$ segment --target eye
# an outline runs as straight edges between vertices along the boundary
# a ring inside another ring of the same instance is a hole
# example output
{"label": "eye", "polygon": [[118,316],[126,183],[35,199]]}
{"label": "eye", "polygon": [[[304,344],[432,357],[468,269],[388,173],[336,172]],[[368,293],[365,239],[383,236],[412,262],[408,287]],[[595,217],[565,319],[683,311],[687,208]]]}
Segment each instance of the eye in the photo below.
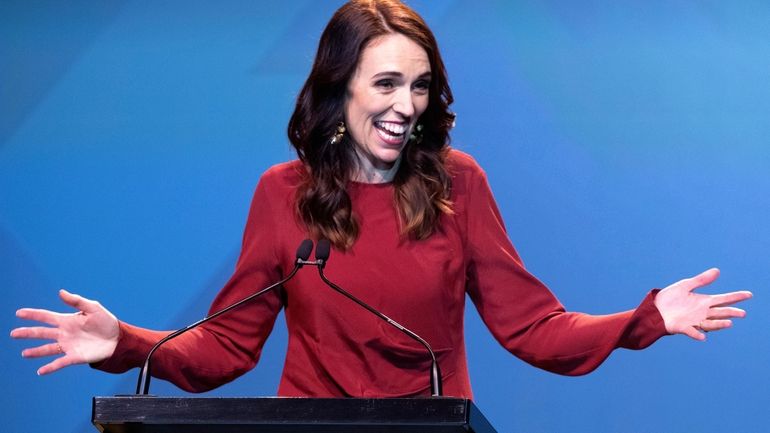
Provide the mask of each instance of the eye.
{"label": "eye", "polygon": [[430,82],[427,80],[418,80],[420,81],[415,82],[413,86],[414,89],[419,92],[428,92],[430,88]]}
{"label": "eye", "polygon": [[376,82],[374,86],[385,89],[392,89],[394,86],[393,80],[389,79],[383,79]]}

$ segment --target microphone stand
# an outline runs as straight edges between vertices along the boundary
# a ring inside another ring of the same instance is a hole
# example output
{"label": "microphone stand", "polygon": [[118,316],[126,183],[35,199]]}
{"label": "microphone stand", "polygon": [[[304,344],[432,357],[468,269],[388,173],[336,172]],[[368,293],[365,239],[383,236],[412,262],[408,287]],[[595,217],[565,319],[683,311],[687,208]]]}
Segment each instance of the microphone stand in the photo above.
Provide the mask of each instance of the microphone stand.
{"label": "microphone stand", "polygon": [[316,261],[309,263],[317,266],[321,279],[329,286],[339,293],[361,306],[407,335],[424,346],[429,353],[432,361],[431,368],[430,377],[431,397],[442,397],[442,379],[437,359],[434,352],[430,346],[425,340],[415,333],[384,314],[375,309],[327,279],[323,271],[330,254],[329,240],[323,239],[318,242],[316,249]]}
{"label": "microphone stand", "polygon": [[185,327],[171,333],[160,340],[151,348],[140,371],[136,389],[136,396],[148,396],[151,377],[151,359],[156,350],[166,342],[180,335],[238,307],[285,283],[293,277],[301,267],[306,265],[317,266],[320,278],[330,287],[396,328],[425,347],[431,358],[430,386],[432,397],[442,397],[442,380],[439,365],[434,352],[428,343],[418,335],[389,317],[370,306],[335,284],[326,277],[323,271],[330,254],[330,245],[327,239],[323,239],[318,242],[315,261],[307,261],[312,247],[312,241],[306,239],[299,247],[294,267],[287,277],[251,295],[204,318]]}
{"label": "microphone stand", "polygon": [[308,262],[307,259],[313,246],[311,241],[306,238],[301,244],[298,250],[294,267],[287,277],[243,299],[220,310],[192,324],[173,332],[160,340],[150,350],[140,371],[135,394],[144,396],[148,395],[151,378],[151,358],[157,349],[166,342],[180,335],[238,307],[285,283],[292,278],[303,265],[308,264],[315,264],[315,262]]}

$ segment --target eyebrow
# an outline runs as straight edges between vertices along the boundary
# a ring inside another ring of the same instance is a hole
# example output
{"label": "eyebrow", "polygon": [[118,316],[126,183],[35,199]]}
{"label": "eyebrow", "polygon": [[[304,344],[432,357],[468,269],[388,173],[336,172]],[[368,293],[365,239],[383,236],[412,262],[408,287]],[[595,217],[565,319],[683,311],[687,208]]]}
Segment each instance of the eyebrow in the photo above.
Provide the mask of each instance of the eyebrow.
{"label": "eyebrow", "polygon": [[[403,78],[404,75],[400,72],[396,71],[384,71],[376,74],[371,77],[374,79],[385,77],[396,77]],[[418,76],[418,80],[419,79],[431,78],[431,71],[426,71]]]}

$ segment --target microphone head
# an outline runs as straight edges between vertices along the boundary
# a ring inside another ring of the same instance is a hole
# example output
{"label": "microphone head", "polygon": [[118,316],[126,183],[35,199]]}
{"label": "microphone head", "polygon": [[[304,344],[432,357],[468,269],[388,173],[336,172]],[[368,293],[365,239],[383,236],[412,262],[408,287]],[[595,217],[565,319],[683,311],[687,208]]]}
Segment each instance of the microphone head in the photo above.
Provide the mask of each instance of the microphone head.
{"label": "microphone head", "polygon": [[304,261],[308,259],[310,255],[313,248],[313,241],[309,239],[304,239],[298,248],[296,255],[296,258]]}
{"label": "microphone head", "polygon": [[315,256],[316,260],[321,260],[324,262],[328,261],[330,254],[330,250],[331,248],[329,240],[325,239],[320,239],[317,244],[316,249]]}

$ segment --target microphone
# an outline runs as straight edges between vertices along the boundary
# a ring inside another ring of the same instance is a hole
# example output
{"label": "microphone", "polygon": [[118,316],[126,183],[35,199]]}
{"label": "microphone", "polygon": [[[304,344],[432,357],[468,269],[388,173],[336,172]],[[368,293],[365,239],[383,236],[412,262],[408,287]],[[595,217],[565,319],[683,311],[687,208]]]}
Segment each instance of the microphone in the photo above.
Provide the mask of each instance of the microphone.
{"label": "microphone", "polygon": [[317,242],[315,258],[320,277],[330,287],[396,328],[425,347],[431,357],[432,362],[430,376],[430,381],[431,393],[433,397],[438,397],[442,396],[442,380],[438,363],[434,352],[428,343],[418,335],[384,314],[375,309],[338,286],[325,277],[323,270],[329,258],[331,249],[330,242],[326,239],[322,239]]}
{"label": "microphone", "polygon": [[156,343],[150,350],[140,371],[139,377],[136,390],[136,395],[148,395],[151,377],[151,357],[159,347],[168,341],[186,332],[203,324],[244,304],[285,283],[295,276],[298,270],[306,264],[315,264],[307,261],[313,248],[313,241],[305,238],[297,249],[294,267],[287,277],[265,288],[210,315],[196,322],[178,330],[168,335]]}

